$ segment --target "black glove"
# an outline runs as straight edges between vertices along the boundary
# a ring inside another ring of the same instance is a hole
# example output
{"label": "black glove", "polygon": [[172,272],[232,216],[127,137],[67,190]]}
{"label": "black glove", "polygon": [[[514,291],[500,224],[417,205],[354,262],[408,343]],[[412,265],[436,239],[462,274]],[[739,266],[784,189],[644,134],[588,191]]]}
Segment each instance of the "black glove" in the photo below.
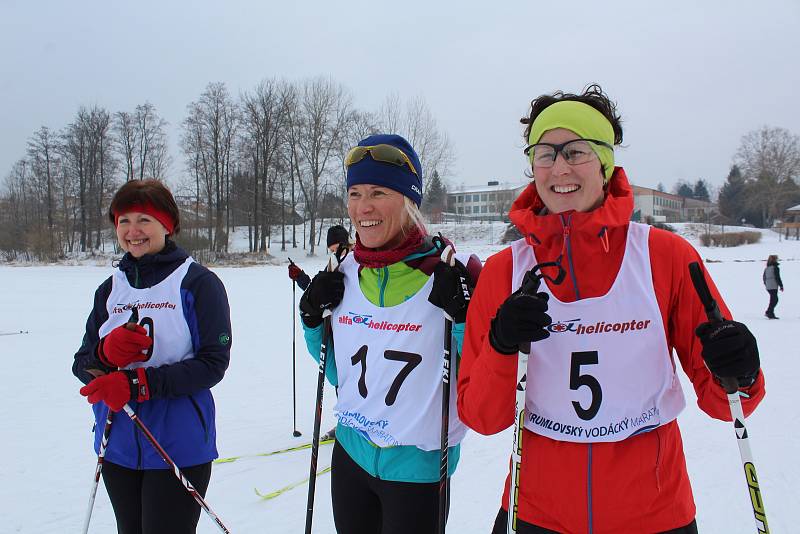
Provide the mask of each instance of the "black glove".
{"label": "black glove", "polygon": [[455,259],[455,266],[449,266],[441,261],[436,267],[433,274],[434,278],[432,289],[428,299],[430,303],[442,309],[451,317],[455,323],[465,323],[467,311],[474,285],[466,268],[461,262]]}
{"label": "black glove", "polygon": [[756,339],[745,325],[738,322],[726,320],[714,323],[706,322],[698,326],[695,332],[703,346],[702,355],[710,371],[719,379],[734,378],[738,380],[740,388],[752,385],[756,378],[760,367],[760,361]]}
{"label": "black glove", "polygon": [[321,324],[323,312],[327,309],[334,309],[341,301],[344,294],[344,274],[337,271],[332,272],[320,271],[313,279],[301,298],[299,305],[304,323],[309,327],[313,328]]}
{"label": "black glove", "polygon": [[490,343],[495,350],[503,354],[516,354],[519,350],[519,344],[538,341],[549,337],[550,332],[545,328],[552,323],[552,318],[547,314],[549,294],[540,291],[534,295],[525,293],[520,289],[510,295],[498,309],[495,317],[491,323],[489,338]]}

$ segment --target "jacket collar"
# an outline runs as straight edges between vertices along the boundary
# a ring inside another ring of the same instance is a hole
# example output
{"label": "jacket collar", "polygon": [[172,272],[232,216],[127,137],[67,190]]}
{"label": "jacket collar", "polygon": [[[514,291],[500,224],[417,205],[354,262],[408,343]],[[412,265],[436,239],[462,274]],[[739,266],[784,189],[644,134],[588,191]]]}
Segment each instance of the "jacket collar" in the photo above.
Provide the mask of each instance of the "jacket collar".
{"label": "jacket collar", "polygon": [[602,238],[608,230],[627,225],[633,212],[633,193],[623,168],[617,166],[606,188],[605,199],[599,207],[589,212],[581,212],[571,211],[557,214],[547,213],[532,181],[512,205],[509,214],[510,219],[530,244],[537,245],[560,239],[565,232],[584,234]]}
{"label": "jacket collar", "polygon": [[170,240],[167,240],[165,247],[156,254],[147,254],[137,259],[128,253],[125,254],[118,264],[118,268],[125,273],[131,283],[136,287],[151,287],[159,282],[174,270],[173,266],[186,260],[189,254]]}

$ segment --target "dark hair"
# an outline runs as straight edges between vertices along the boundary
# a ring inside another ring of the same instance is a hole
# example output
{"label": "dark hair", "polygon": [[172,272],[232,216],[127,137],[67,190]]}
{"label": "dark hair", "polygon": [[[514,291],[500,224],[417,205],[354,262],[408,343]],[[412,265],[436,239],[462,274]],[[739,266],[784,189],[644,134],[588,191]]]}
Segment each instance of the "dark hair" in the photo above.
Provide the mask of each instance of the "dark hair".
{"label": "dark hair", "polygon": [[596,109],[606,117],[612,126],[614,134],[614,145],[622,144],[623,134],[621,123],[621,117],[617,114],[616,105],[602,90],[598,84],[590,84],[580,95],[558,91],[550,95],[542,95],[531,101],[530,115],[519,120],[526,125],[524,136],[525,143],[527,144],[532,125],[540,113],[546,108],[560,101],[575,101],[582,102]]}
{"label": "dark hair", "polygon": [[155,179],[129,180],[117,191],[112,199],[108,212],[108,217],[112,224],[116,223],[116,213],[122,213],[138,205],[151,205],[156,209],[169,215],[174,223],[173,235],[178,234],[180,230],[180,217],[178,207],[170,190],[160,181]]}

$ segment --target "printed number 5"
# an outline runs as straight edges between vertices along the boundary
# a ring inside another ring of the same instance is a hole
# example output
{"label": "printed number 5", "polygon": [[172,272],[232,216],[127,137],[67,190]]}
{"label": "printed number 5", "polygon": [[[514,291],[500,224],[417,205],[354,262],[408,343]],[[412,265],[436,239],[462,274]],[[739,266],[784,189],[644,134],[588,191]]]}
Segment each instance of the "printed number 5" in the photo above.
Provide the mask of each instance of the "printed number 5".
{"label": "printed number 5", "polygon": [[600,383],[594,376],[587,374],[580,374],[580,367],[583,365],[593,365],[598,363],[598,351],[572,352],[570,376],[570,390],[576,390],[582,386],[586,386],[590,388],[592,396],[592,400],[588,409],[584,409],[578,401],[572,401],[572,404],[578,416],[584,420],[590,420],[596,416],[600,408],[602,400],[602,389]]}
{"label": "printed number 5", "polygon": [[[399,372],[392,383],[385,397],[385,405],[392,406],[395,402],[400,389],[403,383],[416,366],[420,364],[422,360],[421,355],[402,351],[386,350],[383,357],[388,360],[405,362],[406,364]],[[367,366],[366,361],[368,350],[368,345],[363,345],[351,358],[351,364],[355,366],[356,364],[361,363],[361,372],[358,384],[359,393],[363,398],[367,398],[368,392],[366,382],[366,376]]]}

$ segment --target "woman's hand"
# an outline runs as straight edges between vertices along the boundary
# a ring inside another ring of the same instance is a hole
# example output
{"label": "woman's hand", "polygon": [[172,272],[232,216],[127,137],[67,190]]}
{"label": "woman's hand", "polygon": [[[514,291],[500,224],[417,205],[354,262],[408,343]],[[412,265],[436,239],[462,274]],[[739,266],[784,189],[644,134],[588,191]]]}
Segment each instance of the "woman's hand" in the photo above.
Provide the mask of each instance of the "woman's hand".
{"label": "woman's hand", "polygon": [[299,306],[302,313],[304,323],[311,328],[318,326],[322,321],[324,310],[331,310],[339,305],[344,295],[344,274],[337,271],[330,272],[321,270],[313,279],[300,300]]}

